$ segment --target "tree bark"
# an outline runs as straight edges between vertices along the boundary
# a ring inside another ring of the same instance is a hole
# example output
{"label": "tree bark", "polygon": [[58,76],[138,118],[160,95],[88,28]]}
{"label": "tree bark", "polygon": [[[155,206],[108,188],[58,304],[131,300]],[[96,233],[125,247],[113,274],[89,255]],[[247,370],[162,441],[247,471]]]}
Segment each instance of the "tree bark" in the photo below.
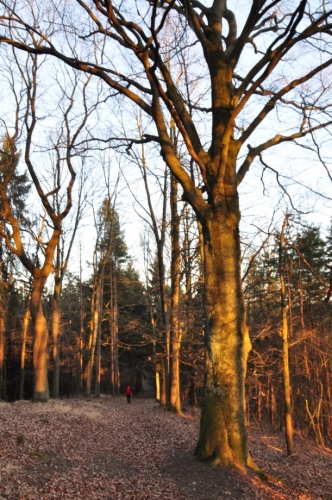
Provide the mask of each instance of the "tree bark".
{"label": "tree bark", "polygon": [[[30,312],[34,329],[35,335],[33,351],[34,381],[33,401],[38,402],[47,402],[49,399],[49,388],[47,372],[48,356],[48,340],[49,338],[47,324],[42,308],[42,296],[47,277],[42,276],[35,276],[32,287],[30,307]],[[38,272],[35,274],[42,274]]]}
{"label": "tree bark", "polygon": [[22,328],[22,341],[21,352],[20,375],[20,387],[19,398],[20,400],[24,399],[24,391],[25,369],[25,364],[26,348],[27,334],[30,316],[30,299],[29,297],[24,314]]}
{"label": "tree bark", "polygon": [[91,397],[92,376],[95,358],[95,354],[98,332],[100,316],[100,303],[101,281],[101,275],[97,270],[94,281],[93,297],[91,305],[91,317],[90,328],[89,351],[89,356],[86,368],[86,388],[85,392],[87,397]]}
{"label": "tree bark", "polygon": [[4,379],[4,369],[5,349],[5,322],[3,312],[4,311],[0,311],[0,399],[4,398],[5,394]]}
{"label": "tree bark", "polygon": [[283,253],[284,233],[289,215],[286,215],[282,228],[279,241],[279,264],[280,286],[281,311],[282,321],[282,351],[283,373],[284,400],[285,412],[285,432],[288,456],[294,452],[293,437],[293,427],[291,401],[291,387],[289,363],[288,331],[287,305],[285,279],[285,270]]}
{"label": "tree bark", "polygon": [[59,337],[60,331],[60,306],[61,284],[61,280],[58,274],[59,272],[59,268],[57,268],[57,274],[55,277],[54,289],[53,294],[52,317],[52,326],[53,348],[53,361],[54,365],[53,372],[53,381],[52,394],[53,398],[59,398],[60,367]]}
{"label": "tree bark", "polygon": [[242,290],[240,265],[241,259],[239,231],[238,226],[240,215],[239,209],[235,207],[231,214],[209,213],[205,221],[202,221],[204,242],[205,308],[206,312],[205,349],[205,371],[200,429],[196,452],[197,457],[202,460],[212,460],[216,464],[230,465],[235,463],[240,466],[252,465],[248,451],[245,411],[245,382],[247,359],[251,346],[246,321],[244,299]]}
{"label": "tree bark", "polygon": [[115,335],[114,314],[113,291],[113,267],[111,262],[110,269],[110,277],[109,281],[110,289],[110,297],[109,306],[110,310],[109,315],[110,341],[110,391],[112,396],[115,397]]}
{"label": "tree bark", "polygon": [[97,326],[97,331],[96,354],[96,368],[95,387],[94,396],[99,399],[100,395],[100,385],[101,363],[101,316],[103,308],[103,279],[104,275],[103,272],[100,278],[99,305],[99,318]]}
{"label": "tree bark", "polygon": [[111,394],[119,396],[120,387],[119,372],[118,345],[118,316],[117,293],[117,286],[116,271],[113,261],[110,264],[110,275],[109,279],[110,287],[110,314],[109,318],[110,330],[110,374]]}
{"label": "tree bark", "polygon": [[181,331],[179,317],[180,276],[180,272],[181,258],[179,234],[180,226],[179,216],[177,208],[178,184],[173,175],[171,175],[171,245],[172,249],[171,266],[171,321],[170,330],[171,336],[170,381],[170,408],[177,413],[181,413],[180,382],[180,359],[181,337]]}
{"label": "tree bark", "polygon": [[113,324],[114,328],[113,332],[114,336],[114,373],[115,395],[119,397],[120,391],[120,384],[119,361],[119,354],[118,349],[119,339],[118,310],[117,287],[117,281],[116,274],[114,268],[113,277],[113,315],[112,313],[113,319]]}

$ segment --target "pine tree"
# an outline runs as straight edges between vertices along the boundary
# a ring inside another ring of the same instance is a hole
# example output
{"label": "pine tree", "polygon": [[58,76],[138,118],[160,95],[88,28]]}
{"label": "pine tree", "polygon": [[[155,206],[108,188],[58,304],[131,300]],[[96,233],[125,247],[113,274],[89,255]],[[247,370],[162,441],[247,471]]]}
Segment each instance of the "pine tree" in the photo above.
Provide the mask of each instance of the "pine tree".
{"label": "pine tree", "polygon": [[[13,213],[23,227],[27,227],[29,224],[27,216],[26,200],[31,188],[31,184],[28,180],[27,172],[21,174],[17,171],[21,153],[17,151],[15,139],[6,134],[2,141],[0,152],[0,185],[7,183],[7,193],[10,198],[13,209]],[[10,310],[14,318],[15,316],[13,307],[9,308],[9,302],[15,291],[15,280],[10,279],[12,275],[14,266],[18,264],[18,259],[9,251],[4,243],[4,236],[9,233],[6,224],[6,219],[3,215],[2,191],[0,188],[0,397],[7,398],[7,394],[4,379],[6,340],[6,333],[8,317],[7,311]]]}

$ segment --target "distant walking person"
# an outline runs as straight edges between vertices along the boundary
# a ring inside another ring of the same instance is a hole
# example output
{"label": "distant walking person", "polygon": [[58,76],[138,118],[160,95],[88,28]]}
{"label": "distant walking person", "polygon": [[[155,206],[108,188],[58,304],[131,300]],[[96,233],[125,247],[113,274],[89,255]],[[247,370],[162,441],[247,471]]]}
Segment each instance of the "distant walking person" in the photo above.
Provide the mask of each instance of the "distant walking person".
{"label": "distant walking person", "polygon": [[130,386],[131,385],[127,385],[125,390],[125,394],[127,398],[127,403],[130,403],[131,401],[132,390]]}

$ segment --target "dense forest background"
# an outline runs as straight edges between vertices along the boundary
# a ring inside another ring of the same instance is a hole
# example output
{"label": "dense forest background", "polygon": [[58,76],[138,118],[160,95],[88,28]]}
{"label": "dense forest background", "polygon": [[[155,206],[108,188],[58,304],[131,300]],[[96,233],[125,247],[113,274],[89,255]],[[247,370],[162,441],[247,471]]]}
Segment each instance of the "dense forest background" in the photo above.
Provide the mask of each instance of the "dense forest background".
{"label": "dense forest background", "polygon": [[[259,251],[246,249],[242,264],[248,323],[253,346],[249,359],[247,382],[247,419],[271,424],[281,429],[284,425],[283,358],[281,274],[285,283],[289,345],[289,365],[292,393],[292,410],[295,428],[312,437],[320,444],[328,444],[332,438],[331,363],[331,305],[328,299],[332,256],[332,228],[326,231],[298,217],[288,215],[286,228],[282,239],[280,229],[265,235]],[[119,215],[106,197],[97,214],[97,240],[91,261],[82,263],[79,275],[67,271],[63,284],[60,303],[60,375],[58,396],[67,398],[82,395],[98,397],[102,393],[116,396],[122,393],[125,385],[130,384],[135,393],[160,398],[160,386],[169,375],[163,372],[164,361],[173,362],[164,342],[164,325],[161,307],[157,254],[144,247],[146,273],[143,280],[129,255]],[[24,269],[1,242],[1,352],[0,393],[2,400],[32,399],[33,394],[33,331],[30,320],[29,303],[31,283]],[[199,235],[195,233],[189,211],[184,209],[180,230],[179,319],[181,334],[180,367],[181,406],[199,405],[203,380],[203,345],[204,323]],[[16,179],[17,209],[24,213],[24,200],[30,187],[25,174]],[[54,292],[51,281],[44,293],[44,310],[51,330],[54,311]],[[165,265],[167,326],[171,310],[170,267]],[[49,348],[49,380],[51,391],[55,395],[53,345],[51,337]],[[166,247],[171,245],[168,220],[166,227]],[[90,277],[82,279],[82,267],[90,270]],[[92,367],[90,386],[86,387],[90,362]],[[97,300],[97,327],[94,321]]]}
{"label": "dense forest background", "polygon": [[[257,469],[250,456],[246,424],[255,421],[286,430],[287,455],[293,455],[293,428],[325,445],[332,441],[331,400],[331,345],[332,239],[330,182],[331,102],[331,3],[301,0],[295,6],[287,0],[240,2],[182,0],[121,2],[98,0],[54,3],[0,0],[0,83],[1,87],[0,150],[0,400],[11,401],[27,399],[42,402],[63,397],[99,398],[102,393],[117,397],[129,383],[135,392],[153,397],[164,407],[180,415],[190,405],[201,407],[200,431],[195,453],[198,460]],[[141,241],[134,251],[127,241],[136,231]]]}

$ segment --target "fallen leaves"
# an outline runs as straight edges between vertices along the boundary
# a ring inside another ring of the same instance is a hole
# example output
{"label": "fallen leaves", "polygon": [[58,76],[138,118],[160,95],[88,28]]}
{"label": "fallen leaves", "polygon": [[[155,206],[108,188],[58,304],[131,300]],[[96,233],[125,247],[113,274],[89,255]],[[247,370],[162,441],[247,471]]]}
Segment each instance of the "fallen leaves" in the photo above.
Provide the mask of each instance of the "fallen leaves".
{"label": "fallen leaves", "polygon": [[259,481],[255,475],[199,464],[192,455],[198,433],[198,416],[183,418],[162,409],[152,400],[135,398],[130,406],[122,398],[104,397],[98,400],[90,401],[80,399],[65,401],[51,401],[45,404],[23,401],[10,404],[0,404],[0,500],[102,499],[121,500],[181,500],[254,499],[305,500],[332,499],[332,453],[297,439],[297,454],[287,458],[282,434],[264,435],[257,429],[252,430],[251,449],[254,459],[264,471],[281,479],[283,484],[267,485]]}

